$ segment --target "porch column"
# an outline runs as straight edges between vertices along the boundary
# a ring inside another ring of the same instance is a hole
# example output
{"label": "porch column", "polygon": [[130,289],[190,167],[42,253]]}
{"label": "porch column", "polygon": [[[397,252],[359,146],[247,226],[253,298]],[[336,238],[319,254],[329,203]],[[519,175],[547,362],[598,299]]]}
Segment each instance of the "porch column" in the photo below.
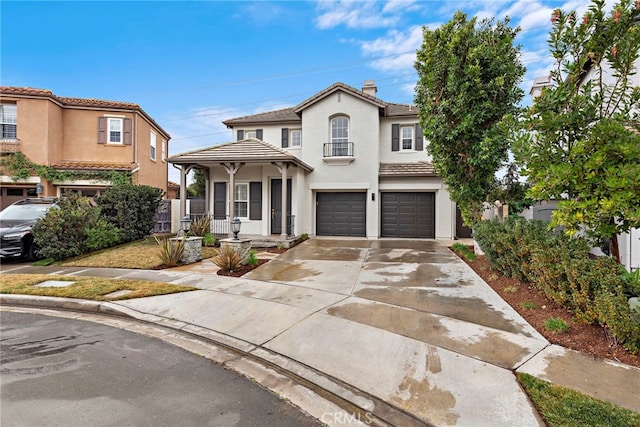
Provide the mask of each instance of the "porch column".
{"label": "porch column", "polygon": [[282,185],[282,193],[281,200],[282,198],[281,217],[281,239],[286,241],[287,237],[287,173],[289,164],[284,162],[274,164],[281,173]]}
{"label": "porch column", "polygon": [[180,221],[186,214],[186,201],[187,185],[188,165],[181,165],[180,172]]}
{"label": "porch column", "polygon": [[[231,163],[227,164],[225,163],[220,164],[226,169],[229,174],[229,181],[230,185],[229,194],[229,204],[230,202],[229,211],[230,215],[229,218],[231,221],[235,216],[235,176],[238,171],[245,163]],[[233,237],[233,234],[230,226],[229,228],[228,235],[229,239]]]}

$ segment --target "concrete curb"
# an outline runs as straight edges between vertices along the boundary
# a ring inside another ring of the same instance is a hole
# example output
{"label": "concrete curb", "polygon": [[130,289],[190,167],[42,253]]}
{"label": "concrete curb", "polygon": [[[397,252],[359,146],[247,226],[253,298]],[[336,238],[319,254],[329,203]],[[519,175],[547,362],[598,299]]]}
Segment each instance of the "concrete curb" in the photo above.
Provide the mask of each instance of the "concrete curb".
{"label": "concrete curb", "polygon": [[[95,314],[111,317],[124,317],[135,321],[152,324],[158,327],[194,337],[240,356],[220,363],[239,373],[255,379],[264,386],[273,390],[273,375],[264,375],[264,371],[273,372],[312,392],[349,414],[327,425],[339,425],[352,424],[382,426],[432,426],[432,425],[393,405],[326,374],[273,351],[218,332],[184,322],[140,312],[120,305],[115,302],[106,302],[54,297],[7,294],[0,294],[0,306],[57,310]],[[305,411],[305,407],[293,401]]]}

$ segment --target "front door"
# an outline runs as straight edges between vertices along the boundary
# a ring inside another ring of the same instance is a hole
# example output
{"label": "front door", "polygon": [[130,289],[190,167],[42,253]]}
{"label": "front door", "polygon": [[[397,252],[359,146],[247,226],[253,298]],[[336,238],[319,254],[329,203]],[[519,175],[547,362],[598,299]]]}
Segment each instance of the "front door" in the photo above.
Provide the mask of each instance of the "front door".
{"label": "front door", "polygon": [[[282,179],[272,179],[271,184],[271,234],[282,234]],[[292,195],[292,180],[288,178],[287,183],[287,234],[291,235],[291,217]]]}

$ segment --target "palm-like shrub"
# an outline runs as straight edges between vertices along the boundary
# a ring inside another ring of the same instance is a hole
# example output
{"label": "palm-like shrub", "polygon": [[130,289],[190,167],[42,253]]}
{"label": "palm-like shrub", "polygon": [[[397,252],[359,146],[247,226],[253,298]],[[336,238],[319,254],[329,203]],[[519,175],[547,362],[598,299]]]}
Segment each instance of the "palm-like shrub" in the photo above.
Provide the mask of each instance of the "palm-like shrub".
{"label": "palm-like shrub", "polygon": [[237,270],[243,266],[246,262],[248,258],[248,254],[234,249],[231,245],[226,245],[217,250],[213,258],[213,262],[221,269],[227,271],[233,271]]}
{"label": "palm-like shrub", "polygon": [[208,233],[210,233],[210,228],[211,220],[208,214],[203,216],[194,218],[191,223],[190,234],[194,236],[203,237]]}
{"label": "palm-like shrub", "polygon": [[171,240],[167,238],[161,238],[155,237],[155,239],[161,249],[159,255],[163,264],[167,266],[174,266],[178,265],[184,253],[185,245],[185,240],[181,239],[177,239]]}

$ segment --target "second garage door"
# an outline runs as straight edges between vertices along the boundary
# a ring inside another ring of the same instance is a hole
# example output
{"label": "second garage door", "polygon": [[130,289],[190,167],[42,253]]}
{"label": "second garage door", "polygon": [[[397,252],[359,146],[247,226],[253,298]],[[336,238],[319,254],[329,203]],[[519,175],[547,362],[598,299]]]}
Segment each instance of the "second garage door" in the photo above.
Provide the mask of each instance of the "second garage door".
{"label": "second garage door", "polygon": [[362,237],[366,236],[366,192],[323,192],[317,194],[316,234],[324,236],[353,236]]}
{"label": "second garage door", "polygon": [[414,193],[394,192],[383,192],[381,195],[381,237],[388,237],[415,238],[435,238],[435,193],[431,192],[418,192]]}

